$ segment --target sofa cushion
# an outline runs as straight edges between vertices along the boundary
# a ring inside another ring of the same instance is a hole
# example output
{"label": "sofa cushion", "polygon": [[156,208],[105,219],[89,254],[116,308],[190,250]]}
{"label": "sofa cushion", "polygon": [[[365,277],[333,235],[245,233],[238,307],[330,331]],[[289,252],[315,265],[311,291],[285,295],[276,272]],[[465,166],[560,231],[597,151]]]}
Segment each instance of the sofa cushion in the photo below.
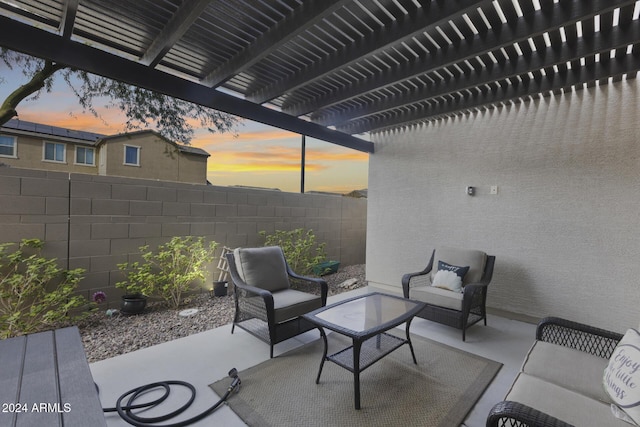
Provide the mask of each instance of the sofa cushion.
{"label": "sofa cushion", "polygon": [[275,320],[276,323],[280,323],[293,318],[300,316],[316,309],[322,307],[322,301],[320,296],[291,289],[285,289],[273,293],[274,302]]}
{"label": "sofa cushion", "polygon": [[249,285],[261,288],[272,292],[275,291],[289,288],[290,284],[286,268],[286,262],[281,248],[276,246],[269,247],[249,248],[236,248],[234,251],[234,257],[237,271],[243,281]]}
{"label": "sofa cushion", "polygon": [[531,407],[573,425],[583,427],[629,427],[629,424],[615,417],[611,412],[610,405],[531,375],[521,372],[517,377],[506,397],[505,400],[515,401]]}
{"label": "sofa cushion", "polygon": [[469,270],[462,281],[464,285],[477,282],[481,280],[486,261],[486,255],[483,251],[475,250],[461,249],[445,247],[441,247],[436,249],[434,258],[434,262],[430,277],[432,283],[437,271],[438,263],[441,261],[451,265],[460,266],[469,266]]}
{"label": "sofa cushion", "polygon": [[605,392],[601,384],[603,371],[609,360],[574,349],[537,340],[530,349],[524,360],[522,371],[528,374],[606,403],[611,403],[611,399]]}
{"label": "sofa cushion", "polygon": [[462,309],[463,294],[459,292],[453,292],[447,289],[443,289],[432,286],[418,286],[411,288],[410,287],[409,298],[437,306],[451,309],[461,311]]}
{"label": "sofa cushion", "polygon": [[603,379],[604,389],[611,398],[614,403],[632,419],[637,423],[640,423],[640,333],[633,329],[629,329],[616,347],[609,360],[605,370]]}

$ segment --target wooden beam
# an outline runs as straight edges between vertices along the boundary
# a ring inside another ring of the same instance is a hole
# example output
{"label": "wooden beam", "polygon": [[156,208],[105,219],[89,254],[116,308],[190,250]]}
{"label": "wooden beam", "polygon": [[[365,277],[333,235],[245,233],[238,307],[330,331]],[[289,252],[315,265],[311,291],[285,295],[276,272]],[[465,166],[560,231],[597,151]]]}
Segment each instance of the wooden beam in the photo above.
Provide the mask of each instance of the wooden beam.
{"label": "wooden beam", "polygon": [[62,37],[66,39],[70,39],[72,35],[76,17],[79,0],[66,0],[64,4],[62,19],[60,26]]}
{"label": "wooden beam", "polygon": [[183,35],[198,18],[210,3],[210,0],[185,0],[168,22],[160,34],[154,40],[140,59],[140,63],[153,67],[157,66],[164,56]]}

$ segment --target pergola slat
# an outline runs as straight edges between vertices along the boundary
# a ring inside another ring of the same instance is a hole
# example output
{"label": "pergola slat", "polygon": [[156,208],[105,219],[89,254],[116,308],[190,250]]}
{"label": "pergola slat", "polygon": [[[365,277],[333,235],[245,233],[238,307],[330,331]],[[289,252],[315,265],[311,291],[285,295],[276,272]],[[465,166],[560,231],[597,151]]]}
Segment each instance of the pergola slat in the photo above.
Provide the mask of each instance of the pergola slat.
{"label": "pergola slat", "polygon": [[521,102],[543,95],[635,78],[638,70],[634,68],[640,42],[636,0],[277,0],[0,0],[0,46],[69,63],[70,65],[258,121],[364,151],[373,151],[373,144],[346,133],[375,132],[505,104]]}

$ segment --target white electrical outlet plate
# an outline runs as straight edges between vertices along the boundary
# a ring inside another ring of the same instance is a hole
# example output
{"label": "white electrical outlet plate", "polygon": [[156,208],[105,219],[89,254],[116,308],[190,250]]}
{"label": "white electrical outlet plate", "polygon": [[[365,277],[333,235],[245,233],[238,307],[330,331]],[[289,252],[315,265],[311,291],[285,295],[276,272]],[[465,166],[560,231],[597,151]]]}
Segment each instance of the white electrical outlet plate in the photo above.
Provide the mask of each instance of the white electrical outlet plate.
{"label": "white electrical outlet plate", "polygon": [[498,194],[498,186],[491,186],[490,190],[490,194],[494,195],[497,194]]}

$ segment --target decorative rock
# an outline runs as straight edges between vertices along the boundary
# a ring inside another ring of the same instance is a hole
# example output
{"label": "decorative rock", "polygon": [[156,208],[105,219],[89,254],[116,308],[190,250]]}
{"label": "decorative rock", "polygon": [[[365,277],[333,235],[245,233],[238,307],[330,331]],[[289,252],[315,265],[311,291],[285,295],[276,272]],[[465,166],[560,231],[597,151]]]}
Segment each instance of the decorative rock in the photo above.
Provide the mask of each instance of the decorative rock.
{"label": "decorative rock", "polygon": [[[234,300],[232,295],[210,298],[208,290],[202,294],[191,296],[189,303],[177,309],[169,309],[161,303],[150,302],[144,313],[134,316],[119,315],[119,311],[111,308],[111,317],[105,316],[103,311],[98,311],[79,324],[87,359],[91,363],[196,333],[202,332],[231,323],[235,312]],[[333,295],[366,285],[364,264],[341,267],[336,274],[328,275],[321,277],[329,284],[329,295]],[[188,317],[182,317],[177,314],[181,311],[198,307],[198,312]],[[347,279],[357,280],[351,287],[341,287],[340,284],[351,281]]]}
{"label": "decorative rock", "polygon": [[357,286],[358,280],[354,278],[352,279],[350,279],[346,280],[338,285],[338,287],[351,290],[352,289],[359,287]]}
{"label": "decorative rock", "polygon": [[199,310],[195,308],[193,308],[189,309],[183,310],[179,312],[179,316],[183,317],[187,317],[195,315]]}

